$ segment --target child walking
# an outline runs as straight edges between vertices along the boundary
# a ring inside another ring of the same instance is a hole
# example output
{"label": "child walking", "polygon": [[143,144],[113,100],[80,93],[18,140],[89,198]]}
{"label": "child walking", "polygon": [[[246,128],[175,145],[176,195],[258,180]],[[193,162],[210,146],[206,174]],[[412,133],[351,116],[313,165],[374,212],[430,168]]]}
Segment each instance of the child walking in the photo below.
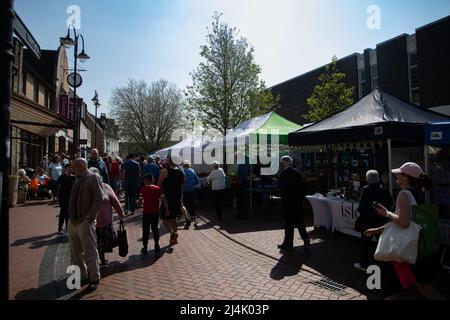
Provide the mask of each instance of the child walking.
{"label": "child walking", "polygon": [[161,251],[159,243],[159,225],[160,199],[165,200],[162,190],[159,186],[154,185],[154,179],[153,175],[149,173],[144,176],[144,185],[141,189],[139,201],[138,202],[141,207],[143,201],[142,229],[142,235],[143,247],[141,251],[142,254],[146,254],[148,250],[148,244],[150,228],[152,232],[155,245],[155,253],[159,254]]}

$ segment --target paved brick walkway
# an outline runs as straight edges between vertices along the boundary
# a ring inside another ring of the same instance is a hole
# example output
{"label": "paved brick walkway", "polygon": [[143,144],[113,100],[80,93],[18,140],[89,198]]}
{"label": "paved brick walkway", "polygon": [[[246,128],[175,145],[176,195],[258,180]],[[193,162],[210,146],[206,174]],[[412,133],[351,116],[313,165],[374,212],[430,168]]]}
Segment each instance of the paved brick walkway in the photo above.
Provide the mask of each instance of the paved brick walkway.
{"label": "paved brick walkway", "polygon": [[[70,292],[65,287],[65,270],[70,263],[67,239],[55,235],[58,208],[45,204],[37,206],[18,207],[11,210],[10,229],[10,299],[147,299],[168,300],[179,299],[194,300],[207,299],[230,300],[252,299],[275,300],[331,299],[335,300],[366,299],[380,299],[380,293],[365,289],[365,274],[354,270],[352,266],[357,257],[358,240],[338,234],[328,236],[327,232],[310,230],[313,239],[310,251],[304,251],[297,232],[294,252],[282,253],[275,247],[283,238],[282,222],[276,212],[276,204],[271,212],[261,213],[247,220],[238,220],[233,217],[234,210],[228,206],[224,213],[224,220],[219,223],[211,218],[212,208],[210,204],[199,203],[200,218],[196,227],[189,230],[179,230],[179,243],[171,254],[165,253],[158,258],[151,250],[146,256],[141,255],[141,213],[125,218],[130,248],[128,257],[123,258],[114,253],[109,255],[110,265],[102,270],[102,280],[98,290],[90,293],[85,290]],[[162,231],[161,246],[166,247],[170,236]]]}

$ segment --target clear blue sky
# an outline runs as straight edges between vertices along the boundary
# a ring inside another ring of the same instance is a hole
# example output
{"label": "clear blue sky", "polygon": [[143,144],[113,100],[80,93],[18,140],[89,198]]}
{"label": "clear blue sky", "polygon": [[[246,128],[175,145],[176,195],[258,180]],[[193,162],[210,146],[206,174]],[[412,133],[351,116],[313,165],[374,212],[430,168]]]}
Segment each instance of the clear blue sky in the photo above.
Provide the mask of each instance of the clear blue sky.
{"label": "clear blue sky", "polygon": [[[189,73],[200,63],[199,46],[205,42],[206,28],[211,22],[211,17],[215,11],[224,12],[223,20],[231,25],[236,26],[255,48],[256,62],[262,66],[262,77],[268,86],[276,84],[318,67],[330,61],[333,55],[341,57],[373,47],[378,43],[404,33],[414,33],[415,29],[450,14],[450,0],[431,0],[425,1],[409,0],[267,0],[124,0],[15,0],[15,8],[43,49],[57,49],[59,37],[66,34],[66,21],[69,15],[65,10],[72,4],[81,8],[81,31],[86,41],[86,51],[92,59],[81,67],[89,70],[83,73],[84,82],[79,92],[93,111],[90,100],[94,94],[94,90],[98,90],[102,106],[100,112],[109,112],[109,100],[112,88],[125,85],[128,79],[142,79],[149,82],[163,77],[174,83],[182,90],[190,81]],[[369,16],[366,11],[369,5],[377,5],[381,11],[381,30],[368,30],[366,23]],[[71,57],[68,64],[73,65]]]}

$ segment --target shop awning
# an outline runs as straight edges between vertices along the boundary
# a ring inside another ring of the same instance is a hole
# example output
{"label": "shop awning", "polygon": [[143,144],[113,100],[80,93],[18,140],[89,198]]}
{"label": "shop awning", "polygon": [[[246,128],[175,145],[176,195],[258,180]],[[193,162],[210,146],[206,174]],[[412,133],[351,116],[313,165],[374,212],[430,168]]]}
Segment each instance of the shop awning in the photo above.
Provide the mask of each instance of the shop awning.
{"label": "shop awning", "polygon": [[30,100],[13,93],[11,101],[11,112],[10,116],[12,125],[21,129],[37,135],[43,137],[53,134],[61,129],[73,129],[73,123],[61,117],[55,113],[41,106],[39,106]]}
{"label": "shop awning", "polygon": [[424,143],[424,128],[426,123],[431,122],[448,120],[449,118],[443,115],[401,100],[376,88],[375,90],[353,105],[325,119],[296,132],[289,134],[289,145],[294,146],[326,144],[349,142],[355,142],[371,140],[381,140],[392,139]]}

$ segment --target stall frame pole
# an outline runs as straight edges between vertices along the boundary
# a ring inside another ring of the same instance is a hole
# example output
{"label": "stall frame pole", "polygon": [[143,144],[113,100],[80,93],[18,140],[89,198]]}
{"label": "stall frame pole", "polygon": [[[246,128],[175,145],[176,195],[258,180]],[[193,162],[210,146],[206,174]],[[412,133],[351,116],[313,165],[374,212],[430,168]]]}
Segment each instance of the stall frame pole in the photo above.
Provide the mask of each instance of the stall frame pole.
{"label": "stall frame pole", "polygon": [[393,194],[393,187],[392,166],[392,141],[389,137],[389,139],[387,139],[388,151],[388,167],[389,173],[388,171],[389,177],[389,189],[392,196]]}
{"label": "stall frame pole", "polygon": [[[429,151],[429,147],[426,145],[424,145],[424,163],[425,169],[424,167],[425,173],[425,174],[430,175],[429,159],[428,157]],[[425,195],[425,202],[429,205],[431,201],[430,197],[430,193],[428,190]]]}

